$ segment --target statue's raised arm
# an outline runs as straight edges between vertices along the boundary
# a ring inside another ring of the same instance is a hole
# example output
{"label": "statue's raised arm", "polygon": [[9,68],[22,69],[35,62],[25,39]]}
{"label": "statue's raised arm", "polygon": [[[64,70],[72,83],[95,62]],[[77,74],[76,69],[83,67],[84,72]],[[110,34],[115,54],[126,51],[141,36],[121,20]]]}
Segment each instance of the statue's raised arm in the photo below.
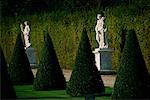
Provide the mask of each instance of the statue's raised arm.
{"label": "statue's raised arm", "polygon": [[24,25],[20,24],[20,28],[22,33],[23,33],[23,26]]}

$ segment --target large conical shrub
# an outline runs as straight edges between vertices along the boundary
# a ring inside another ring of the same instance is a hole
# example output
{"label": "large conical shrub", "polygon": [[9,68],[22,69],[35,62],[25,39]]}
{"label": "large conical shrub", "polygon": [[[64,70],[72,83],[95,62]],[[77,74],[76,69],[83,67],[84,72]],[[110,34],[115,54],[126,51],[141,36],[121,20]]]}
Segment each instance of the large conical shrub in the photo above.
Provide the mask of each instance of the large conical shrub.
{"label": "large conical shrub", "polygon": [[35,90],[50,90],[61,89],[65,89],[66,83],[63,73],[61,69],[55,52],[52,41],[48,33],[45,33],[44,36],[44,42],[42,51],[42,55],[41,56],[39,65],[35,80],[34,79],[34,84],[33,86]]}
{"label": "large conical shrub", "polygon": [[33,80],[34,78],[33,74],[31,70],[30,64],[26,54],[25,51],[22,40],[21,35],[21,33],[19,33],[17,37],[16,42],[13,53],[9,67],[9,71],[11,79],[14,85],[20,85],[33,84]]}
{"label": "large conical shrub", "polygon": [[115,83],[113,92],[112,97],[114,99],[120,99],[118,100],[125,99],[147,99],[149,98],[150,100],[149,92],[150,94],[150,88],[149,77],[148,73],[140,48],[136,35],[134,30],[130,30],[126,41],[125,44],[121,58],[120,63],[119,70],[118,68],[116,81]]}
{"label": "large conical shrub", "polygon": [[71,77],[67,85],[67,89],[66,90],[69,95],[74,96],[85,96],[89,94],[92,94],[104,92],[104,85],[100,75],[99,76],[98,71],[95,65],[95,63],[94,54],[92,53],[91,46],[89,42],[89,39],[87,34],[86,29],[83,29],[83,33],[82,34],[80,43],[78,49],[76,58],[75,65],[72,72]]}
{"label": "large conical shrub", "polygon": [[1,64],[0,62],[1,66],[0,64],[1,68],[1,75],[0,79],[1,85],[1,97],[0,95],[1,99],[6,99],[4,100],[9,99],[15,99],[16,98],[16,94],[12,83],[9,75],[7,69],[7,65],[3,52],[1,46],[0,49],[0,60]]}

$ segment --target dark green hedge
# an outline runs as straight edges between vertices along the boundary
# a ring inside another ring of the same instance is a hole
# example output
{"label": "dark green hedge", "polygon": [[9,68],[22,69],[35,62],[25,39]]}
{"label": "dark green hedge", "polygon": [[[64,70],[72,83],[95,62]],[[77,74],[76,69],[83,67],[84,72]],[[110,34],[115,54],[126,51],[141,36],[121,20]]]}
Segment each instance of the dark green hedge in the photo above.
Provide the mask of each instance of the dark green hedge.
{"label": "dark green hedge", "polygon": [[146,99],[150,99],[149,90],[150,92],[150,79],[147,68],[146,67],[140,47],[137,39],[136,34],[134,30],[130,30],[126,40],[122,55],[121,56],[120,64],[119,68],[117,72],[117,76],[112,96],[113,99]]}
{"label": "dark green hedge", "polygon": [[14,85],[20,85],[33,84],[33,81],[34,77],[32,72],[31,69],[29,61],[25,52],[24,46],[22,40],[20,32],[17,36],[16,42],[13,52],[11,60],[9,66],[9,71],[11,79]]}
{"label": "dark green hedge", "polygon": [[0,86],[1,84],[1,91],[0,98],[2,99],[6,99],[4,100],[9,99],[15,99],[16,98],[16,94],[11,80],[7,70],[7,65],[2,49],[0,45],[0,62],[1,66],[0,64],[1,70],[0,84],[1,82]]}
{"label": "dark green hedge", "polygon": [[104,85],[100,75],[98,75],[98,71],[95,65],[95,63],[94,54],[92,53],[91,46],[89,42],[89,38],[88,38],[86,29],[84,29],[82,34],[80,43],[78,49],[76,58],[75,65],[72,72],[71,77],[67,85],[67,89],[66,90],[69,95],[74,96],[85,96],[89,94],[101,93],[104,92]]}
{"label": "dark green hedge", "polygon": [[43,47],[41,53],[42,51],[41,59],[40,57],[40,62],[38,68],[35,80],[34,79],[34,84],[33,86],[35,90],[50,90],[61,89],[65,89],[66,83],[64,76],[58,61],[53,45],[52,41],[48,33],[46,33],[48,32],[44,33],[44,42]]}

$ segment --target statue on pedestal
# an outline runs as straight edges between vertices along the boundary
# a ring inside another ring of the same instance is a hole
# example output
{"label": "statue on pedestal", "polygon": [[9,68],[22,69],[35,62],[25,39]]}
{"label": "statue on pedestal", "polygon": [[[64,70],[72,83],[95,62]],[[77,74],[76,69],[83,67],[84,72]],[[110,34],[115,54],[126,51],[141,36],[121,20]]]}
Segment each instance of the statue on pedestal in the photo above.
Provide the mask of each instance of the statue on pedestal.
{"label": "statue on pedestal", "polygon": [[95,56],[95,64],[98,70],[99,71],[104,72],[108,72],[106,73],[111,72],[112,72],[112,49],[110,48],[108,48],[107,35],[107,31],[106,33],[107,29],[104,21],[105,19],[104,15],[103,17],[102,14],[97,14],[97,23],[95,27],[96,35],[96,40],[99,46],[100,47],[96,48],[95,49],[93,52]]}
{"label": "statue on pedestal", "polygon": [[97,23],[95,27],[96,35],[96,39],[98,43],[100,49],[104,48],[108,48],[108,43],[106,38],[106,34],[107,28],[103,27],[105,26],[104,23],[105,25],[104,21],[105,17],[104,18],[101,14],[97,14]]}
{"label": "statue on pedestal", "polygon": [[30,28],[28,24],[28,21],[25,21],[23,26],[23,24],[20,24],[20,27],[22,32],[24,36],[25,45],[25,49],[27,49],[30,45],[31,47],[31,43],[29,41]]}

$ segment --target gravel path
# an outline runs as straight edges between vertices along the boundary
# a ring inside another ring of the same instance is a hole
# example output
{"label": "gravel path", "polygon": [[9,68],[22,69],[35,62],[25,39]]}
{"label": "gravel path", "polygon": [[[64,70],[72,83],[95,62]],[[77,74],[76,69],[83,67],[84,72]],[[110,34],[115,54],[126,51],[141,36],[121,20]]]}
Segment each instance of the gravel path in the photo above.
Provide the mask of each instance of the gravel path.
{"label": "gravel path", "polygon": [[[103,81],[105,86],[112,87],[114,86],[115,78],[116,80],[116,75],[101,75]],[[70,70],[63,69],[63,72],[65,79],[66,77],[66,81],[69,81],[71,74],[72,71]],[[32,69],[34,76],[36,75],[37,69]]]}

